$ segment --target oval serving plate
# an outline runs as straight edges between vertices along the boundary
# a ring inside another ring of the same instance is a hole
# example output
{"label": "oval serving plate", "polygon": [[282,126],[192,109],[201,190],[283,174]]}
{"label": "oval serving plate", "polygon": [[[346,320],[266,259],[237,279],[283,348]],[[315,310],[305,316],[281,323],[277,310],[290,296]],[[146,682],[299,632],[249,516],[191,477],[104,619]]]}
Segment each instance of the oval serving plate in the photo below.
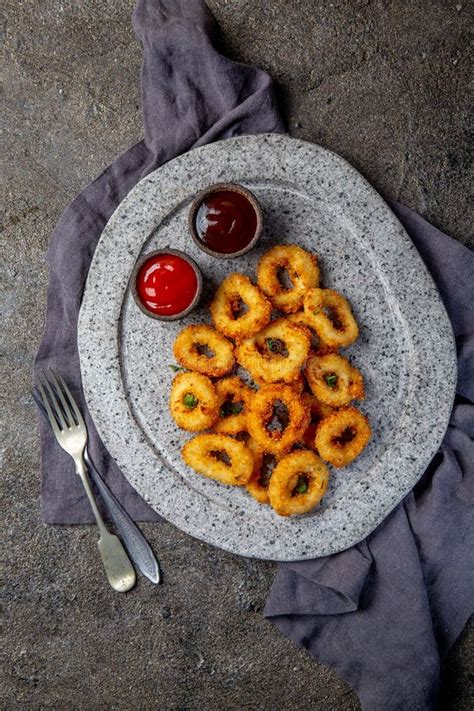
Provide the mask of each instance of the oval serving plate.
{"label": "oval serving plate", "polygon": [[[331,554],[352,546],[369,534],[414,486],[438,448],[446,429],[453,401],[456,376],[455,350],[450,323],[436,288],[413,244],[392,212],[371,186],[344,159],[315,145],[276,134],[233,138],[192,150],[150,174],[133,189],[110,219],[98,243],[88,277],[77,327],[82,377],[87,403],[102,440],[130,483],[157,512],[186,532],[202,540],[241,555],[276,560],[298,560]],[[361,330],[359,340],[345,352],[362,372],[366,383],[366,399],[361,408],[370,419],[374,436],[364,453],[347,469],[331,471],[330,486],[322,504],[309,515],[285,519],[255,501],[241,487],[227,487],[196,474],[184,465],[179,450],[190,435],[178,429],[167,410],[173,374],[172,343],[185,324],[209,321],[206,305],[218,282],[231,271],[241,271],[254,278],[257,259],[271,244],[294,242],[320,255],[323,285],[341,291],[350,301]],[[264,212],[264,229],[256,250],[231,261],[214,259],[200,251],[189,236],[186,220],[194,195],[213,182],[238,182],[249,188],[258,198]],[[130,293],[129,278],[138,256],[166,247],[184,250],[199,263],[205,282],[202,305],[182,321],[166,323],[150,319],[138,309]]]}

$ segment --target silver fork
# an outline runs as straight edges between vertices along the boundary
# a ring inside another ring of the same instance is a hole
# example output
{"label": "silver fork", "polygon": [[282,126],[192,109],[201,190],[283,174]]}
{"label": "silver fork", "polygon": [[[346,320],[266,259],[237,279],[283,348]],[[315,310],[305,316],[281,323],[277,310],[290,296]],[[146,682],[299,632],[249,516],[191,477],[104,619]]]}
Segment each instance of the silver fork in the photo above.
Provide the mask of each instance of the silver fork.
{"label": "silver fork", "polygon": [[43,370],[42,377],[38,377],[38,387],[45,410],[58,443],[74,460],[77,473],[80,477],[96,520],[100,534],[98,546],[108,580],[112,588],[119,592],[126,592],[134,586],[136,579],[135,571],[118,537],[109,533],[98,509],[87,477],[87,469],[84,459],[84,452],[87,442],[87,430],[81,414],[73,397],[59,372],[51,369],[49,378]]}
{"label": "silver fork", "polygon": [[[137,569],[154,584],[158,584],[160,580],[160,572],[156,556],[139,528],[133,521],[102,478],[99,471],[88,453],[87,443],[84,450],[84,459],[88,470],[88,474],[97,488],[130,558]],[[42,403],[42,397],[37,387],[33,387],[32,396],[44,418],[49,424],[49,417]]]}

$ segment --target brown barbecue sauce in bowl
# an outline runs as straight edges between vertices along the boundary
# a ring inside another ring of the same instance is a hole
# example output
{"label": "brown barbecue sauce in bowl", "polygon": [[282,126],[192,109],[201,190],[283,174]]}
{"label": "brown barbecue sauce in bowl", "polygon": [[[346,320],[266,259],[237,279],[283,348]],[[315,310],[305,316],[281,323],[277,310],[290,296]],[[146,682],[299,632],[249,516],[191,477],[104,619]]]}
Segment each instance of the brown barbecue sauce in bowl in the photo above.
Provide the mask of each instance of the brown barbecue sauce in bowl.
{"label": "brown barbecue sauce in bowl", "polygon": [[220,183],[212,185],[197,195],[192,204],[189,216],[189,228],[194,241],[205,253],[218,258],[233,258],[243,255],[251,249],[259,239],[262,228],[262,214],[260,206],[254,195],[247,189],[240,185],[229,183]]}

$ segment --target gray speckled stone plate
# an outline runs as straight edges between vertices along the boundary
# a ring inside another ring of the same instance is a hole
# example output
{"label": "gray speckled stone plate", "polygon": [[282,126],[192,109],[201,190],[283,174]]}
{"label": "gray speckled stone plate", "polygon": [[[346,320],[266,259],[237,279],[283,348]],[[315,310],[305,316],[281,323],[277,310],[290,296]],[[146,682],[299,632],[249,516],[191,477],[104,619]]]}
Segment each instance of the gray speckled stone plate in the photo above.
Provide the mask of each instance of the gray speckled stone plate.
{"label": "gray speckled stone plate", "polygon": [[[284,136],[262,135],[233,138],[194,150],[164,165],[137,185],[113,214],[97,246],[85,289],[78,328],[81,369],[86,398],[99,433],[127,479],[156,511],[191,535],[241,555],[278,560],[295,560],[332,554],[355,544],[369,534],[417,482],[442,440],[452,406],[456,375],[455,352],[450,324],[437,290],[415,248],[390,209],[355,169],[338,156],[315,145]],[[363,454],[347,469],[331,471],[330,487],[321,505],[310,515],[285,519],[253,500],[243,488],[222,486],[191,471],[181,461],[180,448],[190,435],[177,429],[168,412],[168,397],[173,375],[172,345],[178,331],[186,324],[210,319],[205,305],[216,284],[230,271],[241,271],[253,277],[259,255],[277,242],[294,242],[321,255],[323,285],[342,291],[350,300],[360,328],[360,338],[347,352],[365,376],[367,398],[362,407],[372,423],[373,439]],[[236,260],[216,260],[200,251],[189,237],[185,218],[194,195],[209,184],[224,181],[240,182],[255,192],[264,210],[264,233],[257,249]],[[135,306],[127,283],[136,259],[143,253],[168,246],[187,251],[201,267],[206,284],[201,307],[183,321],[165,323],[148,318]]]}

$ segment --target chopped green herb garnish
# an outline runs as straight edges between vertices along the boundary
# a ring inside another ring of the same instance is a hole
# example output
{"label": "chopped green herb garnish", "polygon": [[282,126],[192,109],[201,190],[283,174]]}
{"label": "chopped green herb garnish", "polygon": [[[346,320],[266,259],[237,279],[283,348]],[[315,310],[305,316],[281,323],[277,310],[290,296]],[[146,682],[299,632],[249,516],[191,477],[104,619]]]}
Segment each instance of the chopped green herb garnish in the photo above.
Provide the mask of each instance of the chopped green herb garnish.
{"label": "chopped green herb garnish", "polygon": [[169,366],[174,372],[185,371],[185,368],[183,367],[172,364],[169,365]]}
{"label": "chopped green herb garnish", "polygon": [[335,387],[337,383],[338,377],[336,374],[329,374],[325,376],[325,381],[328,386],[328,387],[333,388]]}
{"label": "chopped green herb garnish", "polygon": [[195,408],[196,407],[198,403],[198,399],[192,394],[190,393],[186,393],[188,394],[185,394],[182,400],[183,404],[186,408],[191,410]]}
{"label": "chopped green herb garnish", "polygon": [[308,490],[308,484],[304,477],[300,477],[296,485],[295,490],[297,493],[302,494],[306,493]]}

